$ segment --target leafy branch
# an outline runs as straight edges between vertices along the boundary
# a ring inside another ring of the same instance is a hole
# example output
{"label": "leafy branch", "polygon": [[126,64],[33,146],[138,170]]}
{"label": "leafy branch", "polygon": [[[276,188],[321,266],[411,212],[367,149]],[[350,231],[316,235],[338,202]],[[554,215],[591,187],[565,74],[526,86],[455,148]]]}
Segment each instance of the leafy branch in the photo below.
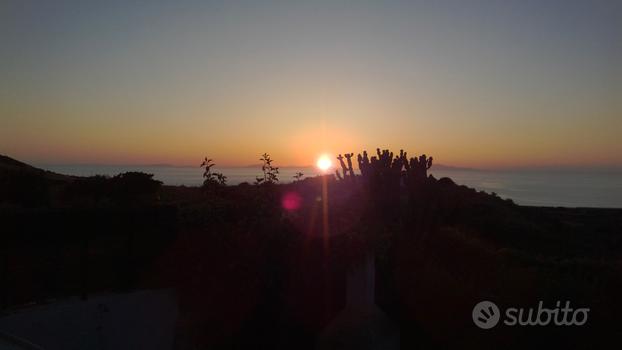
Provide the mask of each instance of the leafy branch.
{"label": "leafy branch", "polygon": [[257,177],[255,183],[256,185],[269,184],[274,184],[279,181],[278,176],[279,172],[279,168],[272,165],[273,159],[270,158],[269,154],[264,153],[259,160],[262,161],[262,167],[263,177]]}
{"label": "leafy branch", "polygon": [[215,164],[212,159],[209,159],[206,157],[200,166],[204,171],[203,176],[204,180],[203,185],[205,187],[216,187],[225,186],[227,177],[221,173],[217,172],[212,172],[212,168]]}

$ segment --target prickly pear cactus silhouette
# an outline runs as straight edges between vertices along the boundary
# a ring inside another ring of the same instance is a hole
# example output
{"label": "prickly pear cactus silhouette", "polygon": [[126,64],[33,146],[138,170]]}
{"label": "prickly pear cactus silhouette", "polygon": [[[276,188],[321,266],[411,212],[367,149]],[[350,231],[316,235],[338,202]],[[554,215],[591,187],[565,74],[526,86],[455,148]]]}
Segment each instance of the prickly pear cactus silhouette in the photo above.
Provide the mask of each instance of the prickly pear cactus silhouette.
{"label": "prickly pear cactus silhouette", "polygon": [[358,165],[362,176],[365,177],[369,176],[371,171],[370,167],[371,167],[369,158],[367,152],[368,151],[363,151],[363,155],[359,154],[358,153],[357,159]]}
{"label": "prickly pear cactus silhouette", "polygon": [[360,173],[358,177],[354,172],[352,162],[353,153],[339,154],[338,158],[342,172],[337,169],[336,176],[338,180],[356,182],[368,190],[373,200],[383,206],[395,206],[399,204],[401,193],[407,193],[409,198],[413,197],[412,193],[424,186],[428,176],[427,171],[432,167],[433,159],[424,154],[409,158],[407,152],[401,149],[397,155],[387,149],[376,148],[376,155],[370,157],[367,151],[358,154],[356,159]]}
{"label": "prickly pear cactus silhouette", "polygon": [[[343,157],[340,153],[337,158],[339,160],[342,170],[342,174],[340,174],[338,169],[336,169],[336,175],[338,180],[348,180],[354,183],[356,176],[354,172],[351,158],[353,157],[354,153],[345,153]],[[346,160],[344,163],[344,156]]]}
{"label": "prickly pear cactus silhouette", "polygon": [[419,182],[424,180],[428,177],[427,172],[432,166],[433,158],[431,157],[428,158],[424,153],[418,157],[409,158],[411,160],[407,163],[406,170],[407,176],[410,181]]}

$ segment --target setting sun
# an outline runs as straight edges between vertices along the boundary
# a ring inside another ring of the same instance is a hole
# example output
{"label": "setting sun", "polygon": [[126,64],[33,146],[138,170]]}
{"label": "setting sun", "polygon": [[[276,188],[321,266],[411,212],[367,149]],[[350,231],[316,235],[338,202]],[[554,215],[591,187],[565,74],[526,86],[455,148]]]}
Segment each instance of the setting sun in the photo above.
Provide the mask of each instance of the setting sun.
{"label": "setting sun", "polygon": [[332,166],[332,162],[330,158],[327,155],[323,155],[319,157],[316,164],[318,168],[322,170],[322,171],[326,171]]}

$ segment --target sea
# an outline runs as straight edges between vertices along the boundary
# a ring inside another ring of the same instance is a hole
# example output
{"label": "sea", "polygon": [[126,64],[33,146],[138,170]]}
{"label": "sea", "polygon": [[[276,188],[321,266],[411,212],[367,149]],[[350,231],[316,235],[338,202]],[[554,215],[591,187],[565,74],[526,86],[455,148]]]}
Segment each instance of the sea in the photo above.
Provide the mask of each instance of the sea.
{"label": "sea", "polygon": [[[494,192],[503,198],[509,198],[518,204],[534,206],[581,207],[622,208],[622,170],[589,169],[563,169],[495,170],[463,169],[444,167],[437,169],[431,168],[430,173],[437,178],[448,177],[458,184],[464,185],[490,193]],[[155,179],[160,180],[166,185],[198,186],[202,184],[202,170],[198,167],[185,167],[161,165],[148,166],[142,165],[133,166],[89,165],[38,165],[39,167],[61,174],[81,176],[104,175],[113,176],[126,171],[138,171],[153,174]],[[221,172],[227,177],[227,184],[236,185],[245,182],[252,183],[262,173],[260,167],[214,167],[213,171]],[[321,171],[314,167],[281,167],[279,175],[280,182],[285,183],[293,181],[295,173],[302,172],[307,177],[320,175]]]}

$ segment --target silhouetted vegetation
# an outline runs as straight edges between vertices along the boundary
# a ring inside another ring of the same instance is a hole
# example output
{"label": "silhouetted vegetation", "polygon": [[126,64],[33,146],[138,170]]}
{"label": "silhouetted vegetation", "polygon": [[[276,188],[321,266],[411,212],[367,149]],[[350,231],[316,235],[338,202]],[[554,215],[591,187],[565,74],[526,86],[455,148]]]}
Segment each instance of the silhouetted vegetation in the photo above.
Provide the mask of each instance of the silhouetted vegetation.
{"label": "silhouetted vegetation", "polygon": [[263,177],[257,177],[255,184],[260,185],[271,185],[275,184],[279,181],[278,176],[279,172],[279,168],[272,165],[273,160],[270,157],[268,153],[264,153],[259,160],[262,161],[262,166],[261,168],[263,173]]}
{"label": "silhouetted vegetation", "polygon": [[297,172],[293,177],[295,182],[301,181],[303,179],[304,175],[302,172]]}
{"label": "silhouetted vegetation", "polygon": [[111,196],[114,201],[121,204],[132,204],[132,205],[153,203],[159,200],[159,191],[163,182],[153,179],[153,174],[148,174],[140,172],[127,172],[116,175],[110,180],[111,184]]}
{"label": "silhouetted vegetation", "polygon": [[153,179],[153,175],[139,172],[127,172],[111,177],[99,175],[89,177],[77,178],[65,185],[62,191],[62,198],[65,203],[75,206],[108,206],[117,205],[130,206],[154,204],[158,202],[162,183]]}
{"label": "silhouetted vegetation", "polygon": [[212,190],[226,185],[226,177],[221,173],[212,171],[211,168],[215,165],[212,160],[206,157],[200,166],[200,167],[204,169],[203,176],[204,180],[203,187],[209,190]]}
{"label": "silhouetted vegetation", "polygon": [[78,178],[68,184],[64,191],[64,201],[71,203],[74,205],[98,206],[110,204],[111,186],[110,178],[102,175],[97,175],[88,177]]}
{"label": "silhouetted vegetation", "polygon": [[[481,348],[481,333],[471,322],[472,306],[482,300],[494,300],[499,306],[533,307],[540,300],[551,306],[557,300],[571,300],[573,305],[591,307],[589,328],[563,327],[544,332],[536,327],[502,328],[485,342],[492,348],[538,348],[544,346],[574,348],[602,347],[615,338],[622,302],[618,299],[622,291],[622,210],[522,207],[508,200],[457,184],[448,178],[437,179],[427,173],[433,164],[431,157],[377,149],[374,156],[362,151],[353,162],[354,153],[340,154],[337,175],[302,179],[302,174],[292,184],[278,184],[278,171],[268,153],[262,156],[263,176],[257,179],[257,185],[226,186],[211,170],[213,163],[207,158],[203,164],[205,178],[220,189],[205,197],[204,187],[163,186],[149,174],[127,173],[113,177],[59,178],[41,173],[15,188],[16,175],[0,172],[2,240],[0,247],[0,305],[7,306],[67,296],[121,289],[175,287],[180,301],[177,348],[283,348],[312,349],[319,333],[345,305],[344,277],[349,269],[371,250],[376,256],[376,303],[400,326],[403,348]],[[282,205],[285,198],[294,198],[296,205]]]}

